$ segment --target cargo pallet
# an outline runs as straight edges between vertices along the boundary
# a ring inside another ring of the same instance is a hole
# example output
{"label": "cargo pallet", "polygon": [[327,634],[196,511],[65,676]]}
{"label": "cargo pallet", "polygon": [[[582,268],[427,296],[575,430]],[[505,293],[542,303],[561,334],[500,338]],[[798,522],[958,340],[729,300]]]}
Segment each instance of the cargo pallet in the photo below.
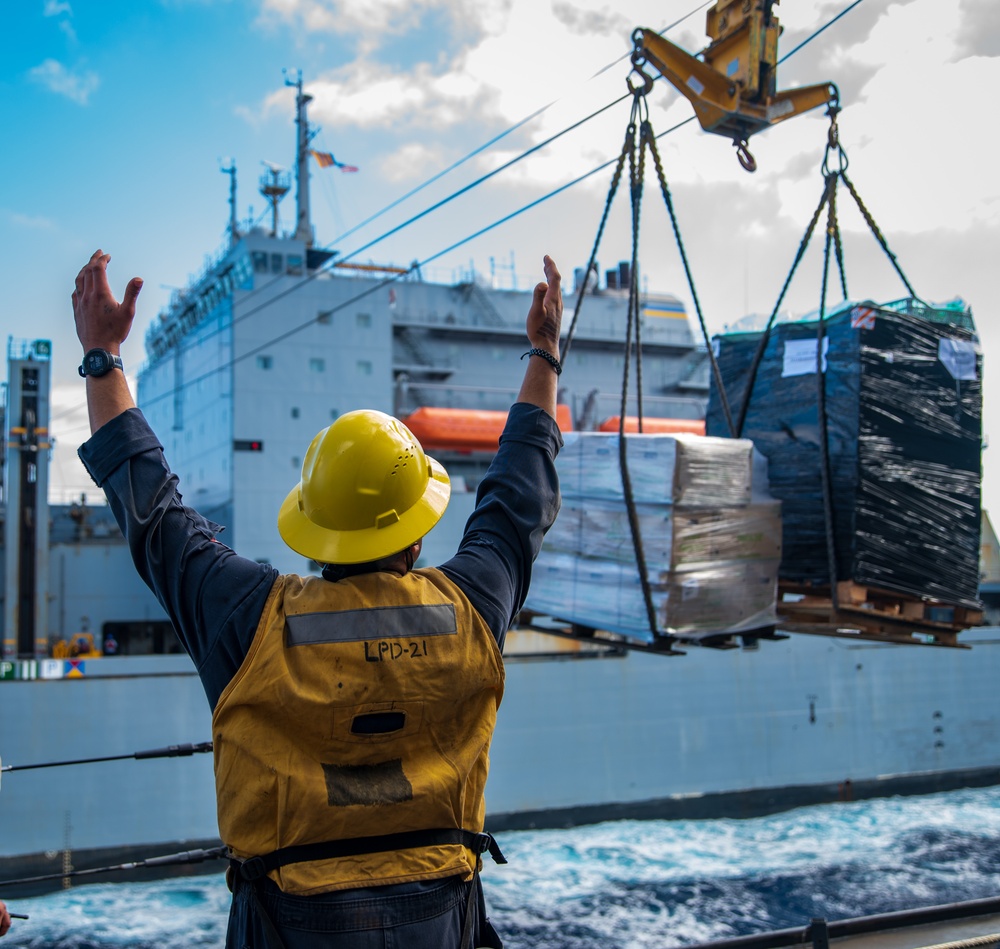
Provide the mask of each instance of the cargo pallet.
{"label": "cargo pallet", "polygon": [[779,628],[785,631],[898,643],[970,648],[958,642],[959,632],[983,623],[983,610],[930,598],[921,598],[862,584],[849,580],[838,582],[836,607],[831,600],[829,585],[823,586],[779,580],[777,610]]}

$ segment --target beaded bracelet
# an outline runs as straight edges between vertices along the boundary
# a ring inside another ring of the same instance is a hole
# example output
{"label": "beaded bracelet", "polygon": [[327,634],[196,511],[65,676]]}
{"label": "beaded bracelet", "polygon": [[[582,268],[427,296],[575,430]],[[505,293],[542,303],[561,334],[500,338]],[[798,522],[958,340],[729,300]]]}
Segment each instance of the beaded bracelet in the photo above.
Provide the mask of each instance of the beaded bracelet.
{"label": "beaded bracelet", "polygon": [[548,351],[540,348],[531,348],[520,357],[522,359],[528,356],[539,356],[545,359],[550,364],[557,375],[561,375],[562,369],[560,361]]}

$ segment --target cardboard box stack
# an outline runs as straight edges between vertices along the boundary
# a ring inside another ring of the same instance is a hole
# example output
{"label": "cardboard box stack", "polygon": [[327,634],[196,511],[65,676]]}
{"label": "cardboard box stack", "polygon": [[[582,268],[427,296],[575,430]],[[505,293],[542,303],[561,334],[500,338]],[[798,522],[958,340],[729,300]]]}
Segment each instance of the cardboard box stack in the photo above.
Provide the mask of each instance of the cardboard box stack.
{"label": "cardboard box stack", "polygon": [[[625,435],[628,470],[657,621],[657,634],[696,639],[722,632],[746,631],[774,623],[777,571],[781,555],[780,504],[767,494],[766,465],[748,440],[679,435],[635,435]],[[557,461],[563,504],[535,565],[526,608],[568,622],[646,640],[652,639],[624,495],[617,434],[569,433]]]}

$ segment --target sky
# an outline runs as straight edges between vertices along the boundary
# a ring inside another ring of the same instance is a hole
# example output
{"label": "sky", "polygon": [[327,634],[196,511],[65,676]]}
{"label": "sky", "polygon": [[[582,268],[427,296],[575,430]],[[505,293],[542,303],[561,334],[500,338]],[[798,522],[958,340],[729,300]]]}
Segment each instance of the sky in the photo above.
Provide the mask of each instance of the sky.
{"label": "sky", "polygon": [[[95,490],[73,454],[88,432],[70,300],[74,276],[97,246],[112,254],[111,285],[119,295],[134,274],[146,279],[135,326],[122,351],[130,374],[144,362],[144,329],[170,298],[223,246],[229,214],[227,165],[236,163],[239,221],[259,220],[267,208],[256,187],[267,162],[292,167],[295,141],[292,79],[301,71],[317,133],[312,145],[359,169],[354,175],[311,165],[312,211],[317,243],[349,255],[434,203],[625,94],[632,30],[651,27],[691,53],[705,47],[705,4],[697,0],[147,0],[22,0],[6,4],[0,42],[0,282],[0,329],[5,337],[53,340],[53,500]],[[993,308],[1000,289],[1000,177],[994,169],[999,144],[991,93],[1000,86],[1000,6],[993,0],[863,0],[779,66],[778,88],[834,81],[841,92],[840,136],[854,184],[918,295],[930,302],[964,298],[977,320],[986,365],[984,425],[984,504],[1000,512],[1000,415],[1000,392],[990,372],[1000,339]],[[691,122],[659,138],[659,146],[699,300],[711,333],[749,314],[770,314],[823,188],[821,168],[829,121],[821,108],[751,138],[758,171],[742,171],[730,143]],[[404,265],[428,258],[619,155],[630,103],[622,102],[409,227],[372,245],[357,259]],[[590,256],[610,181],[609,168],[432,261],[426,275],[452,281],[472,269],[527,288],[541,277],[541,256],[549,252],[568,276]],[[890,301],[907,291],[845,192],[838,198],[850,298]],[[677,294],[695,312],[662,198],[648,177],[639,251],[645,287]],[[784,27],[778,54],[786,54],[850,6],[854,0],[785,0],[775,9]],[[817,235],[790,288],[784,309],[804,314],[819,306],[822,241]],[[663,133],[693,115],[689,102],[661,80],[647,98],[653,129]],[[598,257],[604,268],[631,256],[628,210],[624,192],[614,204]],[[427,180],[545,106],[545,111],[369,224],[354,228]],[[292,228],[294,194],[281,205],[281,226]]]}

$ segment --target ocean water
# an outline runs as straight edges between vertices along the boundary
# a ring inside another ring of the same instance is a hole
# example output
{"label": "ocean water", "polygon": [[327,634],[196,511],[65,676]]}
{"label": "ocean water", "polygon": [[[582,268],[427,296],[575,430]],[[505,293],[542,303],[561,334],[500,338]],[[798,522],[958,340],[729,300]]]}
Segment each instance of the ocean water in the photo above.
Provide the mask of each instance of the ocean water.
{"label": "ocean water", "polygon": [[[504,833],[497,836],[510,862],[506,867],[486,862],[484,881],[490,912],[509,949],[661,949],[805,924],[818,915],[830,920],[1000,895],[1000,787],[935,795],[811,807],[751,820],[620,821],[567,830]],[[29,922],[16,920],[1,949],[121,949],[223,947],[229,896],[221,874],[152,883],[84,886],[38,898],[19,900],[3,893],[12,910],[30,914]]]}

